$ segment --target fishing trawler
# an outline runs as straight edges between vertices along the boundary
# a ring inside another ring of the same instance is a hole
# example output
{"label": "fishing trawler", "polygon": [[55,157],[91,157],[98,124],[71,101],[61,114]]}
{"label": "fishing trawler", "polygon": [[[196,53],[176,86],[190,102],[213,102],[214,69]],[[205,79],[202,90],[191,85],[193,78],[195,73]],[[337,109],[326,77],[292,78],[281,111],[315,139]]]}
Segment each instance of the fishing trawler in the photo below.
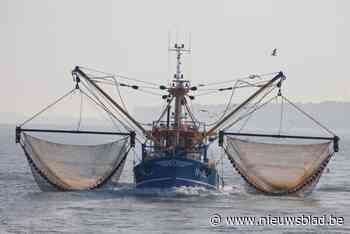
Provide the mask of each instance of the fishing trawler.
{"label": "fishing trawler", "polygon": [[[163,92],[161,98],[166,104],[159,117],[148,128],[128,112],[119,93],[120,102],[104,89],[102,85],[116,86],[118,93],[120,87],[130,88],[140,90],[145,87],[120,82],[117,78],[137,82],[146,82],[138,80],[106,73],[96,75],[99,71],[78,66],[73,69],[72,74],[75,84],[74,88],[28,120],[16,127],[16,143],[20,144],[26,156],[35,179],[41,189],[46,190],[49,186],[60,191],[96,189],[104,186],[112,181],[118,182],[131,148],[140,145],[141,157],[133,166],[135,188],[204,187],[210,189],[219,189],[223,184],[223,174],[218,172],[217,166],[219,161],[215,155],[209,157],[208,150],[216,140],[226,154],[232,165],[250,187],[256,191],[269,195],[288,195],[312,190],[320,178],[323,170],[338,148],[339,137],[298,107],[282,94],[282,83],[286,78],[282,72],[254,75],[237,79],[233,86],[231,80],[227,82],[231,86],[212,89],[218,92],[231,91],[233,96],[234,89],[253,88],[254,92],[237,105],[231,105],[230,101],[220,117],[212,124],[198,121],[191,109],[189,104],[195,97],[194,93],[205,85],[194,85],[184,78],[181,59],[184,53],[191,52],[181,43],[176,43],[169,50],[176,53],[176,71],[170,84],[153,87]],[[78,93],[87,98],[103,110],[112,120],[116,120],[124,130],[113,132],[85,130],[80,129],[81,115],[78,128],[74,130],[24,128],[24,125],[51,107],[74,93]],[[325,130],[331,136],[312,136],[273,134],[245,133],[240,131],[233,132],[231,128],[241,121],[246,120],[257,111],[277,98],[289,104]],[[118,140],[99,145],[80,145],[58,144],[29,134],[29,132],[42,133],[114,135]],[[296,144],[264,143],[257,141],[247,141],[247,137],[262,138],[323,141],[318,144]],[[263,102],[270,93],[274,96],[269,101]],[[155,85],[149,81],[145,83]]]}
{"label": "fishing trawler", "polygon": [[[142,188],[147,187],[164,188],[186,186],[202,186],[217,189],[222,179],[219,175],[216,168],[215,162],[209,160],[207,155],[209,144],[203,138],[205,131],[205,124],[195,120],[187,103],[187,98],[194,98],[188,94],[190,91],[194,91],[198,88],[191,86],[190,80],[185,80],[181,70],[181,58],[182,54],[185,50],[184,44],[175,44],[173,51],[175,51],[177,60],[176,71],[174,79],[169,87],[161,87],[168,91],[168,95],[164,97],[168,104],[159,118],[161,120],[166,114],[166,121],[154,121],[152,125],[152,129],[148,134],[154,138],[151,143],[142,144],[142,160],[134,169],[136,187]],[[190,116],[190,121],[185,121],[186,116]],[[173,105],[174,112],[170,113]]]}

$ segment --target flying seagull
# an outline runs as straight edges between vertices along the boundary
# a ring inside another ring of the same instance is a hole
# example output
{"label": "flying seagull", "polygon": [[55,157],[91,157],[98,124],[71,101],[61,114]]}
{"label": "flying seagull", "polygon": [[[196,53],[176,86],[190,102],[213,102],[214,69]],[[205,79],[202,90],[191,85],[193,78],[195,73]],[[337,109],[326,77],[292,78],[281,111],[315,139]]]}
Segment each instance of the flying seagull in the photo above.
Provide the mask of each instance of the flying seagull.
{"label": "flying seagull", "polygon": [[277,48],[274,48],[271,54],[271,56],[277,56]]}

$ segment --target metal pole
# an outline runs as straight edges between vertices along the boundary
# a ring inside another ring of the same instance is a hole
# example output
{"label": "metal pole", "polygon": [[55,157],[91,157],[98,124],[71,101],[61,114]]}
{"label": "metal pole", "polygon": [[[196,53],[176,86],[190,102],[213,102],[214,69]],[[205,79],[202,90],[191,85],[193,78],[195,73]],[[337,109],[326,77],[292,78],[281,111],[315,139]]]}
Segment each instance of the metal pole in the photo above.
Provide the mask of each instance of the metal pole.
{"label": "metal pole", "polygon": [[300,139],[320,140],[326,140],[333,141],[333,146],[334,152],[339,152],[339,142],[340,138],[339,137],[335,135],[334,137],[326,137],[306,136],[290,135],[286,135],[262,134],[258,134],[244,133],[240,133],[226,132],[220,131],[219,134],[219,146],[223,147],[223,143],[224,139],[223,140],[224,135],[243,136],[263,137],[280,138]]}
{"label": "metal pole", "polygon": [[112,132],[94,131],[85,131],[69,130],[65,130],[47,129],[28,129],[16,128],[16,132],[37,132],[56,133],[61,133],[80,134],[89,134],[108,135],[115,135],[128,136],[133,135],[130,133],[116,132]]}
{"label": "metal pole", "polygon": [[278,138],[302,139],[306,139],[317,140],[334,140],[334,137],[324,137],[308,136],[292,135],[288,135],[270,134],[260,134],[242,133],[224,132],[221,133],[224,135],[242,136],[265,137]]}

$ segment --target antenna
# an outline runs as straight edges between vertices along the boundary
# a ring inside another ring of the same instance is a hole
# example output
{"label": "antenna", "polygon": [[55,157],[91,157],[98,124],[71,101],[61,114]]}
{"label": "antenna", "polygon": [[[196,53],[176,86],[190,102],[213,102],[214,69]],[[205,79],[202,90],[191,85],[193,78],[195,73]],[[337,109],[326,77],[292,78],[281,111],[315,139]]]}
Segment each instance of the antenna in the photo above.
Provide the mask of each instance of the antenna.
{"label": "antenna", "polygon": [[171,37],[171,33],[172,32],[168,31],[168,51],[170,48],[170,43]]}
{"label": "antenna", "polygon": [[181,52],[186,52],[190,53],[191,51],[191,33],[189,32],[185,33],[179,33],[182,34],[180,37],[178,30],[176,30],[175,33],[170,31],[168,31],[168,50],[171,51],[176,51],[177,47],[180,47]]}

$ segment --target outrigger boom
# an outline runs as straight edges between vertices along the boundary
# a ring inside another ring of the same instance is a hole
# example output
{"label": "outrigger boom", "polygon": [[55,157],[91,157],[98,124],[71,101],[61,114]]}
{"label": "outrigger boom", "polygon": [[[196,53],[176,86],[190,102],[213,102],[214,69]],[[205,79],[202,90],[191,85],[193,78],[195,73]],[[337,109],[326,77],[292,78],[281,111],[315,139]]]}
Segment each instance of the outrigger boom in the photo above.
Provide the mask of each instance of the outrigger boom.
{"label": "outrigger boom", "polygon": [[109,101],[126,117],[138,128],[141,130],[144,135],[151,139],[152,139],[152,136],[148,134],[147,130],[143,128],[139,122],[137,121],[125,110],[112,98],[101,88],[100,88],[98,84],[97,84],[93,81],[91,79],[86,73],[81,70],[79,66],[76,66],[74,70],[72,72],[73,75],[78,75],[82,77],[90,84],[94,87]]}

